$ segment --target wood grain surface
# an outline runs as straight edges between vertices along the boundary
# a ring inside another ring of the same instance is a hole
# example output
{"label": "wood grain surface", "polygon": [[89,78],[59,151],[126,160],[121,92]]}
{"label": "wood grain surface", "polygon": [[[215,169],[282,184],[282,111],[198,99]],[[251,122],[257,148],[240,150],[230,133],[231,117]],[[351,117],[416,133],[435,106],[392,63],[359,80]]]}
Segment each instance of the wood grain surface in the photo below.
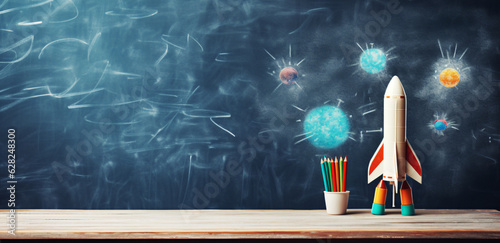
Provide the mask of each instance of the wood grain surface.
{"label": "wood grain surface", "polygon": [[[90,238],[113,239],[155,239],[160,238],[169,239],[267,239],[294,238],[298,239],[325,238],[357,239],[364,238],[459,238],[500,239],[500,212],[495,210],[417,210],[415,216],[402,216],[398,209],[389,209],[386,215],[380,216],[372,215],[368,209],[348,209],[347,215],[329,215],[323,210],[16,210],[16,235],[8,234],[8,226],[0,223],[0,239],[67,239]],[[8,210],[0,210],[1,217],[6,218],[9,214]]]}

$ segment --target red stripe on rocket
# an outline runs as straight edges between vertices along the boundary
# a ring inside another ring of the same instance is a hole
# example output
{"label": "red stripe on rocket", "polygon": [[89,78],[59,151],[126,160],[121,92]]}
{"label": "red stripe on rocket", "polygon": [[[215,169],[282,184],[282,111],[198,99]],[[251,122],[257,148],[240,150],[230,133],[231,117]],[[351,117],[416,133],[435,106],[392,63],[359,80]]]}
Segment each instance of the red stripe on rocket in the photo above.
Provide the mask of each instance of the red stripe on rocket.
{"label": "red stripe on rocket", "polygon": [[391,181],[395,183],[397,188],[398,181],[406,181],[406,174],[418,182],[422,184],[422,172],[420,162],[413,149],[406,137],[406,97],[404,89],[398,77],[394,76],[388,84],[384,97],[384,137],[372,158],[368,167],[368,183],[382,175],[384,181]]}

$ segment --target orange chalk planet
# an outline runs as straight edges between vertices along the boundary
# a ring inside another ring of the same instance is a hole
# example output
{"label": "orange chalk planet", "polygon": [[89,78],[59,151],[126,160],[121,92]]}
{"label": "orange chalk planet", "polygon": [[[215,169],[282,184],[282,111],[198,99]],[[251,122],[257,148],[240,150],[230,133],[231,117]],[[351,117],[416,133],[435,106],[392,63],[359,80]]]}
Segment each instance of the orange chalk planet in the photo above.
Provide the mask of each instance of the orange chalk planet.
{"label": "orange chalk planet", "polygon": [[448,69],[443,70],[440,75],[439,77],[440,81],[445,87],[450,87],[448,88],[454,87],[457,85],[460,79],[460,76],[457,70],[450,68],[446,68]]}
{"label": "orange chalk planet", "polygon": [[280,78],[282,82],[288,85],[290,85],[294,83],[298,78],[298,74],[297,70],[291,67],[286,67],[282,69],[280,73]]}

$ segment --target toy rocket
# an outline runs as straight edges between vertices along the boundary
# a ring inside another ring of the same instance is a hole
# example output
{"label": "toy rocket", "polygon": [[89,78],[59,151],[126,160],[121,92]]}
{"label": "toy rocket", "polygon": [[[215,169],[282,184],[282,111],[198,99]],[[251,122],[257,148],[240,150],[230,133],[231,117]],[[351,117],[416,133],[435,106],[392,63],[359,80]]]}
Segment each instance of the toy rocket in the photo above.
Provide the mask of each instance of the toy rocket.
{"label": "toy rocket", "polygon": [[[411,189],[406,181],[406,174],[418,182],[422,183],[422,172],[420,163],[412,147],[406,137],[406,95],[403,87],[398,77],[394,76],[388,84],[384,97],[384,138],[378,147],[369,164],[368,169],[368,184],[383,174],[383,178],[379,185],[380,188],[385,181],[389,181],[393,186],[393,207],[394,205],[394,193],[397,193],[399,182],[403,182],[402,189],[405,190],[405,201],[406,205],[402,205],[402,215],[414,215],[413,201],[409,202],[406,199],[411,198]],[[373,203],[372,210],[372,214],[384,214],[385,208],[385,200],[383,200],[384,205]],[[378,195],[379,199],[382,196]]]}

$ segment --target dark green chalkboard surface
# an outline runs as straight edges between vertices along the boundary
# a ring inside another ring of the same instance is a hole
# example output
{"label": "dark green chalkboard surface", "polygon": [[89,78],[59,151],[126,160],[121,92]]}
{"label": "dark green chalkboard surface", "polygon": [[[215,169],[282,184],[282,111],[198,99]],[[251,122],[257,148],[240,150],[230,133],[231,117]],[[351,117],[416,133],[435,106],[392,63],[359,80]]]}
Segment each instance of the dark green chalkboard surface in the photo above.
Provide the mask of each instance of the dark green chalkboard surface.
{"label": "dark green chalkboard surface", "polygon": [[[383,100],[387,83],[396,74],[407,92],[407,136],[422,164],[422,185],[409,178],[416,208],[438,209],[449,208],[500,209],[500,98],[499,94],[500,64],[500,7],[495,1],[330,1],[176,0],[166,1],[126,0],[120,1],[64,0],[4,1],[0,2],[0,173],[2,188],[15,187],[15,193],[4,189],[0,194],[0,208],[32,209],[322,209],[324,205],[320,158],[347,155],[347,190],[351,191],[348,208],[370,208],[376,183],[367,184],[368,164],[383,137]],[[324,106],[336,112],[324,115],[317,109]],[[16,206],[8,204],[14,195]]]}

